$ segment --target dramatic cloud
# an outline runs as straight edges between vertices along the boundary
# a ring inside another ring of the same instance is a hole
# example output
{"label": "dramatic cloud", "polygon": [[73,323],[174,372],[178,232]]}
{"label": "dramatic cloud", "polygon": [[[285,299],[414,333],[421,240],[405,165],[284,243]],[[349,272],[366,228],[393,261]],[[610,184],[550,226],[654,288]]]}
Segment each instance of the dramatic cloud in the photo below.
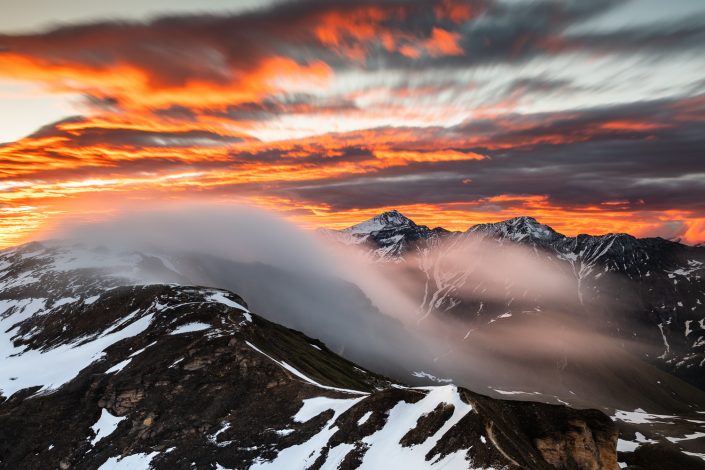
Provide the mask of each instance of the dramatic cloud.
{"label": "dramatic cloud", "polygon": [[343,226],[395,206],[424,223],[462,230],[473,223],[522,214],[532,215],[568,233],[618,231],[683,238],[691,243],[705,240],[705,168],[703,164],[705,105],[704,59],[696,53],[705,45],[705,14],[679,18],[664,13],[662,19],[616,28],[610,20],[628,1],[431,0],[387,1],[289,1],[246,13],[172,16],[145,21],[116,21],[71,25],[44,32],[0,36],[0,77],[39,84],[49,93],[80,95],[75,117],[49,124],[21,140],[0,145],[0,246],[29,238],[52,215],[100,214],[99,198],[246,200],[281,212],[307,225]]}

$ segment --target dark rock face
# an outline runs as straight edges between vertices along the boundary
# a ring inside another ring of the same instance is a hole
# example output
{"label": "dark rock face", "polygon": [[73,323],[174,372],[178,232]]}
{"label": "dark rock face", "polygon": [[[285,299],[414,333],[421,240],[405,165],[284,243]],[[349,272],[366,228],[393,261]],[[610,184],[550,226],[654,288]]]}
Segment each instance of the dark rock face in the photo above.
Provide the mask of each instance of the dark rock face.
{"label": "dark rock face", "polygon": [[625,453],[622,460],[628,464],[627,468],[631,470],[680,470],[684,469],[695,470],[701,470],[705,469],[705,462],[697,457],[691,456],[684,454],[675,446],[661,443],[662,444],[646,444],[641,446],[633,453]]}
{"label": "dark rock face", "polygon": [[86,266],[67,251],[60,257],[31,256],[32,247],[3,253],[0,319],[3,359],[0,368],[0,469],[91,469],[112,467],[169,469],[314,468],[388,468],[389,463],[437,468],[616,469],[616,426],[602,412],[535,403],[495,400],[455,386],[408,388],[360,367],[332,353],[322,343],[250,313],[243,299],[228,291],[195,286],[136,283],[126,278],[115,278]]}

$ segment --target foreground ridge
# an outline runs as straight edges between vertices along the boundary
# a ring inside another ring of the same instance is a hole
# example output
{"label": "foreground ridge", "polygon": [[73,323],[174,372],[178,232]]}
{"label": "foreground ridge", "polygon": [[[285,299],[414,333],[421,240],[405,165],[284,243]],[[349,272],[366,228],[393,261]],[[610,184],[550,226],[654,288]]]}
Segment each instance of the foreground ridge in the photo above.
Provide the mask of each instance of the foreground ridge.
{"label": "foreground ridge", "polygon": [[487,468],[526,469],[616,468],[617,429],[609,418],[597,410],[574,410],[564,406],[497,400],[451,385],[415,388],[400,385],[333,354],[324,344],[251,313],[244,299],[226,290],[177,284],[136,283],[127,267],[145,258],[137,254],[119,260],[126,277],[114,277],[88,265],[69,251],[56,252],[34,245],[2,253],[2,308],[0,312],[3,359],[0,368],[0,468],[164,468],[385,468],[391,460],[413,468]]}

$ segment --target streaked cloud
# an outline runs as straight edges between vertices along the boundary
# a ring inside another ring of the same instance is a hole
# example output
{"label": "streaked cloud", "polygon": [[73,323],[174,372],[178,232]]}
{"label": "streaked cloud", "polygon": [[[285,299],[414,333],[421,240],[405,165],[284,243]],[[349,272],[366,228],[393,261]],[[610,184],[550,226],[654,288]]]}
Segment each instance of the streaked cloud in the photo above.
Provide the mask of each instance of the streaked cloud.
{"label": "streaked cloud", "polygon": [[310,0],[281,3],[252,10],[70,25],[42,32],[0,35],[0,78],[43,87],[43,93],[81,97],[74,117],[50,123],[30,135],[0,146],[0,222],[6,229],[0,245],[27,238],[48,218],[98,194],[124,198],[243,198],[284,212],[308,225],[341,226],[386,208],[397,207],[429,224],[461,229],[473,223],[521,214],[533,215],[569,233],[613,230],[684,237],[692,242],[705,240],[705,192],[702,161],[705,83],[700,72],[705,62],[697,53],[705,43],[705,16],[696,14],[613,27],[613,17],[630,2],[616,0],[576,1],[481,0],[335,1]]}

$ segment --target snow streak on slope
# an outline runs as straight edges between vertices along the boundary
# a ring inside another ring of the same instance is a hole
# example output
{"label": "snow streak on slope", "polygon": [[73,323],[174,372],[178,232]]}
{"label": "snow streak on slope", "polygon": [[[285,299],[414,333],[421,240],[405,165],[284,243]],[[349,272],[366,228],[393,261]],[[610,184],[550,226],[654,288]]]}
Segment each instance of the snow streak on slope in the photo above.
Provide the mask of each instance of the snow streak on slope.
{"label": "snow streak on slope", "polygon": [[73,378],[82,370],[93,362],[101,358],[103,351],[108,347],[126,338],[138,335],[148,328],[152,317],[151,314],[136,320],[114,333],[104,333],[97,338],[88,342],[78,341],[46,350],[26,350],[14,347],[11,338],[11,332],[3,332],[0,338],[0,353],[2,357],[0,364],[0,390],[2,394],[9,397],[17,391],[26,388],[34,386],[41,386],[39,392],[56,389]]}
{"label": "snow streak on slope", "polygon": [[292,374],[305,382],[320,388],[346,393],[359,395],[361,394],[366,394],[357,390],[345,389],[323,385],[310,378],[285,362],[276,360],[248,341],[246,344],[259,353],[265,356],[278,365]]}
{"label": "snow streak on slope", "polygon": [[[387,467],[392,461],[395,467],[413,470],[441,468],[447,470],[468,470],[469,464],[465,457],[469,449],[462,449],[432,461],[426,460],[426,456],[441,438],[468,413],[472,411],[472,407],[461,399],[455,386],[450,386],[426,387],[422,389],[427,394],[423,399],[415,403],[398,402],[388,413],[385,425],[378,431],[364,438],[362,442],[366,450],[359,468],[363,470],[376,470]],[[307,400],[294,417],[295,421],[304,422],[332,409],[334,413],[323,427],[321,431],[306,442],[284,450],[272,461],[257,462],[251,469],[286,470],[305,469],[318,459],[327,442],[337,432],[336,419],[365,398],[351,399],[331,399],[326,396]],[[400,443],[406,434],[417,426],[419,419],[430,414],[440,406],[453,406],[453,413],[435,433],[427,437],[422,444],[405,446]],[[321,469],[336,469],[349,453],[353,451],[355,446],[346,442],[330,449]],[[358,422],[360,426],[367,421],[361,418]]]}
{"label": "snow streak on slope", "polygon": [[298,468],[304,470],[317,460],[322,450],[330,438],[338,431],[334,424],[338,417],[357,403],[364,399],[364,397],[352,399],[332,399],[325,396],[305,400],[302,407],[292,419],[296,422],[303,423],[315,417],[328,410],[333,410],[333,416],[324,426],[322,430],[304,443],[290,447],[281,451],[273,461],[257,461],[250,468],[254,470],[260,469],[265,470],[294,470]]}
{"label": "snow streak on slope", "polygon": [[[384,467],[386,462],[392,461],[401,468],[416,469],[436,468],[464,470],[468,468],[468,463],[465,457],[467,450],[463,449],[429,463],[425,457],[443,435],[447,432],[463,417],[473,409],[470,405],[462,401],[455,386],[427,387],[428,395],[419,402],[412,404],[402,402],[398,404],[391,410],[386,424],[381,430],[363,440],[369,447],[362,464],[361,469],[372,470]],[[402,447],[399,443],[406,433],[415,427],[419,419],[435,410],[440,405],[449,405],[453,407],[453,414],[436,433],[426,439],[422,444],[409,447]]]}

